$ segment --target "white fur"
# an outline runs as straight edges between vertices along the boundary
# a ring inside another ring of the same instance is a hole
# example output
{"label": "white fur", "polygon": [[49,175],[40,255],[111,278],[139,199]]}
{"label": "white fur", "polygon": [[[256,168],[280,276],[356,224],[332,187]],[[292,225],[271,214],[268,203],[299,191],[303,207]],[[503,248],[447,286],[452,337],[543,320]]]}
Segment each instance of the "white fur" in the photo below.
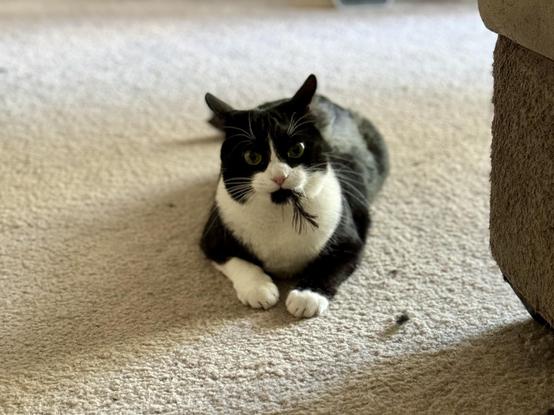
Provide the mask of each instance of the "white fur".
{"label": "white fur", "polygon": [[311,317],[323,314],[327,309],[330,301],[324,296],[308,289],[304,290],[293,289],[289,294],[286,301],[287,310],[293,315],[298,318],[307,317]]}
{"label": "white fur", "polygon": [[279,294],[278,289],[269,276],[265,274],[261,268],[253,264],[238,258],[232,258],[223,264],[213,263],[214,267],[227,276],[232,282],[238,298],[243,304],[248,305],[254,308],[262,308],[267,309],[275,305],[279,298]]}
{"label": "white fur", "polygon": [[311,260],[317,256],[334,232],[340,220],[342,207],[340,185],[331,167],[327,171],[309,174],[301,166],[290,169],[283,187],[291,188],[304,193],[306,197],[303,202],[303,206],[307,212],[317,217],[318,228],[314,228],[308,224],[300,234],[292,225],[293,209],[291,205],[277,205],[271,202],[270,193],[278,189],[278,185],[271,180],[273,163],[280,163],[274,158],[266,170],[255,175],[252,183],[255,191],[245,204],[238,203],[228,193],[222,180],[219,182],[216,194],[216,200],[222,220],[238,239],[250,248],[255,255],[261,260],[266,271],[285,277],[299,271]]}
{"label": "white fur", "polygon": [[262,194],[269,193],[279,190],[280,186],[273,181],[272,178],[278,176],[283,176],[287,178],[281,187],[287,189],[301,189],[306,184],[307,176],[303,168],[292,169],[289,165],[280,161],[277,156],[272,143],[270,141],[270,161],[265,171],[260,173],[258,173],[253,176],[252,185],[255,191]]}

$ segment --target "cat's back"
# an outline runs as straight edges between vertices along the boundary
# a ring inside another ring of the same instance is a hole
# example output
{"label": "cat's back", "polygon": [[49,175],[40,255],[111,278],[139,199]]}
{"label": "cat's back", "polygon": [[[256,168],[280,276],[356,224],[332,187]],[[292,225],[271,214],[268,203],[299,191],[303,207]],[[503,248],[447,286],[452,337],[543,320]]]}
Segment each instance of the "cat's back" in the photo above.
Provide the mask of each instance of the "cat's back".
{"label": "cat's back", "polygon": [[324,138],[332,148],[332,153],[336,158],[337,165],[346,164],[350,167],[354,165],[358,167],[366,177],[366,186],[371,200],[379,190],[389,172],[389,159],[387,147],[381,134],[370,120],[358,113],[340,106],[324,96],[316,95],[313,101],[313,110],[319,120],[320,130]]}

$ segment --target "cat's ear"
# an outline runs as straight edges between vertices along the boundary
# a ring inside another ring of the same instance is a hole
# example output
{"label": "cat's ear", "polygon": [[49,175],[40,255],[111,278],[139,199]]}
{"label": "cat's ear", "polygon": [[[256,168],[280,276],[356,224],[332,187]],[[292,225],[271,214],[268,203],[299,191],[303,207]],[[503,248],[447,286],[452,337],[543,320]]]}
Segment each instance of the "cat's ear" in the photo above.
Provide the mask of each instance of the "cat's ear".
{"label": "cat's ear", "polygon": [[310,74],[303,84],[290,101],[293,106],[298,109],[307,109],[309,106],[315,94],[317,87],[317,79],[314,74]]}
{"label": "cat's ear", "polygon": [[224,123],[225,125],[225,120],[228,116],[234,109],[228,104],[208,92],[205,96],[205,100],[208,106],[212,111],[213,115],[209,122],[211,125],[218,129],[223,129]]}

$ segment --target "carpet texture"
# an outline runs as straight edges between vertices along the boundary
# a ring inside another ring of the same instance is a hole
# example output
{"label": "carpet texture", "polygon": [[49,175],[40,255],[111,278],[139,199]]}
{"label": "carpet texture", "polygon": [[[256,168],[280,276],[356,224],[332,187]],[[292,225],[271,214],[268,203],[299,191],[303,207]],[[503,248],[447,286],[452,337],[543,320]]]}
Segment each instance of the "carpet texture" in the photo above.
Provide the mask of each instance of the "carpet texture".
{"label": "carpet texture", "polygon": [[[333,9],[223,2],[58,2],[3,2],[0,6],[0,398],[0,409],[4,414],[268,413],[347,413],[380,414],[433,413],[545,414],[554,403],[554,337],[532,321],[490,258],[488,243],[489,158],[492,80],[490,74],[495,37],[482,26],[475,4],[423,3],[337,12]],[[322,93],[369,116],[382,131],[390,146],[392,172],[374,209],[374,225],[360,269],[343,287],[325,317],[296,321],[282,305],[288,287],[281,285],[281,302],[270,311],[254,311],[239,304],[228,280],[215,272],[196,247],[212,198],[218,167],[218,140],[205,121],[208,115],[202,96],[208,90],[241,108],[293,93],[309,72],[318,74]],[[394,319],[405,310],[411,320],[395,329]]]}

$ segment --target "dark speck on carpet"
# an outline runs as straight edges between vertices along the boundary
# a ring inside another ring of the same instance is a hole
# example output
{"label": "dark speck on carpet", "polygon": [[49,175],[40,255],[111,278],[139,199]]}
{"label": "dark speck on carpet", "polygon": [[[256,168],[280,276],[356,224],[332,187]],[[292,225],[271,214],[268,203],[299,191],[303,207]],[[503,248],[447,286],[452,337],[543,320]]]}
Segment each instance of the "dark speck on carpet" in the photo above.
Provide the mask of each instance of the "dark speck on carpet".
{"label": "dark speck on carpet", "polygon": [[396,324],[400,326],[401,325],[405,324],[406,322],[410,320],[409,316],[404,312],[396,318]]}

